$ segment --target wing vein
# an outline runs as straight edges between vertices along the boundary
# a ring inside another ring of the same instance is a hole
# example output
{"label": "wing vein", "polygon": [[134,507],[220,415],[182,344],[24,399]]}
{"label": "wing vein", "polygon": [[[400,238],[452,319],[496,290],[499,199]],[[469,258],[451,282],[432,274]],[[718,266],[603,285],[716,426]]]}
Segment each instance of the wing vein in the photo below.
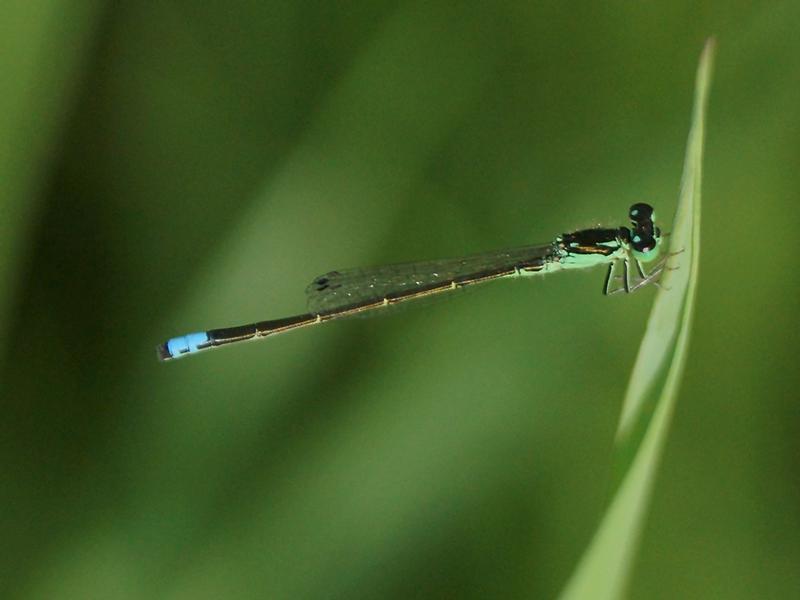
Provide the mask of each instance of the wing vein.
{"label": "wing vein", "polygon": [[532,267],[547,262],[554,254],[553,244],[547,244],[488,252],[466,257],[436,260],[333,271],[316,277],[306,289],[308,309],[311,314],[327,313],[358,304],[376,302],[389,297],[422,297],[426,289],[434,288],[443,291],[446,285],[453,283],[452,290],[472,282],[471,278],[475,277],[475,283],[496,278],[481,275],[494,272],[512,275],[522,266]]}

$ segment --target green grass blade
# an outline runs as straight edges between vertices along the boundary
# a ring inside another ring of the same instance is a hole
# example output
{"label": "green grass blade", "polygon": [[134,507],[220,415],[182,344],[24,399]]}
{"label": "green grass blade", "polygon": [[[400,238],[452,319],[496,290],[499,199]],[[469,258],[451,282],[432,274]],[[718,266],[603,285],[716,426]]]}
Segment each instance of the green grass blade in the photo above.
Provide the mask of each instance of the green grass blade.
{"label": "green grass blade", "polygon": [[622,596],[630,579],[634,559],[675,404],[686,360],[693,315],[698,276],[700,229],[701,181],[705,112],[710,84],[714,47],[714,40],[709,40],[702,54],[697,74],[692,122],[687,145],[679,202],[670,239],[670,252],[681,252],[669,261],[680,269],[665,272],[648,323],[631,376],[617,433],[616,450],[620,473],[619,483],[597,530],[561,596],[563,600],[584,599],[614,599]]}

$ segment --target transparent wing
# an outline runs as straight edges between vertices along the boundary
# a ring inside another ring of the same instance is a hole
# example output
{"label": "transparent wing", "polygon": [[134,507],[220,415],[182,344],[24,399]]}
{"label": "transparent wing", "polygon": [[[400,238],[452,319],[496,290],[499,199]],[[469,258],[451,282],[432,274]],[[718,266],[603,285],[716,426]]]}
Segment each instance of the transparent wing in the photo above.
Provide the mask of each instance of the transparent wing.
{"label": "transparent wing", "polygon": [[535,264],[553,253],[553,245],[528,246],[484,253],[466,257],[333,271],[316,277],[306,289],[308,310],[312,313],[325,313],[358,303],[384,298],[388,295],[421,288],[439,283],[445,283],[477,273],[506,268],[512,269],[516,266],[524,264]]}

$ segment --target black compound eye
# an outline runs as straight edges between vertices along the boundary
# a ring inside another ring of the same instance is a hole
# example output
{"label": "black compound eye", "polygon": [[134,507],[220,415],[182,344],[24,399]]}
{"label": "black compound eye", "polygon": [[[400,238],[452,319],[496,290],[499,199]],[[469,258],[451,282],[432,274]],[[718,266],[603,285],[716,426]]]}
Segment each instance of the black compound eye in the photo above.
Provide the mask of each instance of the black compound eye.
{"label": "black compound eye", "polygon": [[631,206],[629,213],[630,218],[634,224],[642,224],[651,221],[654,213],[653,207],[645,203],[637,203]]}
{"label": "black compound eye", "polygon": [[636,252],[646,254],[654,250],[657,244],[654,236],[645,234],[641,232],[635,232],[631,237],[631,248]]}

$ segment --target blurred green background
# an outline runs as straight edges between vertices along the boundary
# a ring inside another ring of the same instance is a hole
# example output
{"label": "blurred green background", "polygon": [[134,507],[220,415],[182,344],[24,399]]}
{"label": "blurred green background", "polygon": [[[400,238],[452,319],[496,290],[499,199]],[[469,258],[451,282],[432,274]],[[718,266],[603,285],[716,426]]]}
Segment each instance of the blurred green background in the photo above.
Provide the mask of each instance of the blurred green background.
{"label": "blurred green background", "polygon": [[179,333],[295,314],[304,310],[303,289],[313,276],[335,268],[449,256],[542,241],[575,227],[622,223],[631,202],[652,202],[668,227],[677,197],[697,60],[706,36],[717,35],[718,52],[709,112],[704,189],[704,227],[698,310],[687,372],[630,590],[631,598],[800,598],[800,407],[798,389],[798,270],[793,260],[800,222],[800,10],[799,2],[334,2],[230,0],[119,3],[87,0],[10,0],[4,3],[0,60],[0,449],[0,595],[11,598],[552,598],[561,590],[594,531],[609,493],[614,429],[654,291],[604,298],[601,271],[500,284],[391,317],[351,320],[166,364],[156,362],[155,344]]}

